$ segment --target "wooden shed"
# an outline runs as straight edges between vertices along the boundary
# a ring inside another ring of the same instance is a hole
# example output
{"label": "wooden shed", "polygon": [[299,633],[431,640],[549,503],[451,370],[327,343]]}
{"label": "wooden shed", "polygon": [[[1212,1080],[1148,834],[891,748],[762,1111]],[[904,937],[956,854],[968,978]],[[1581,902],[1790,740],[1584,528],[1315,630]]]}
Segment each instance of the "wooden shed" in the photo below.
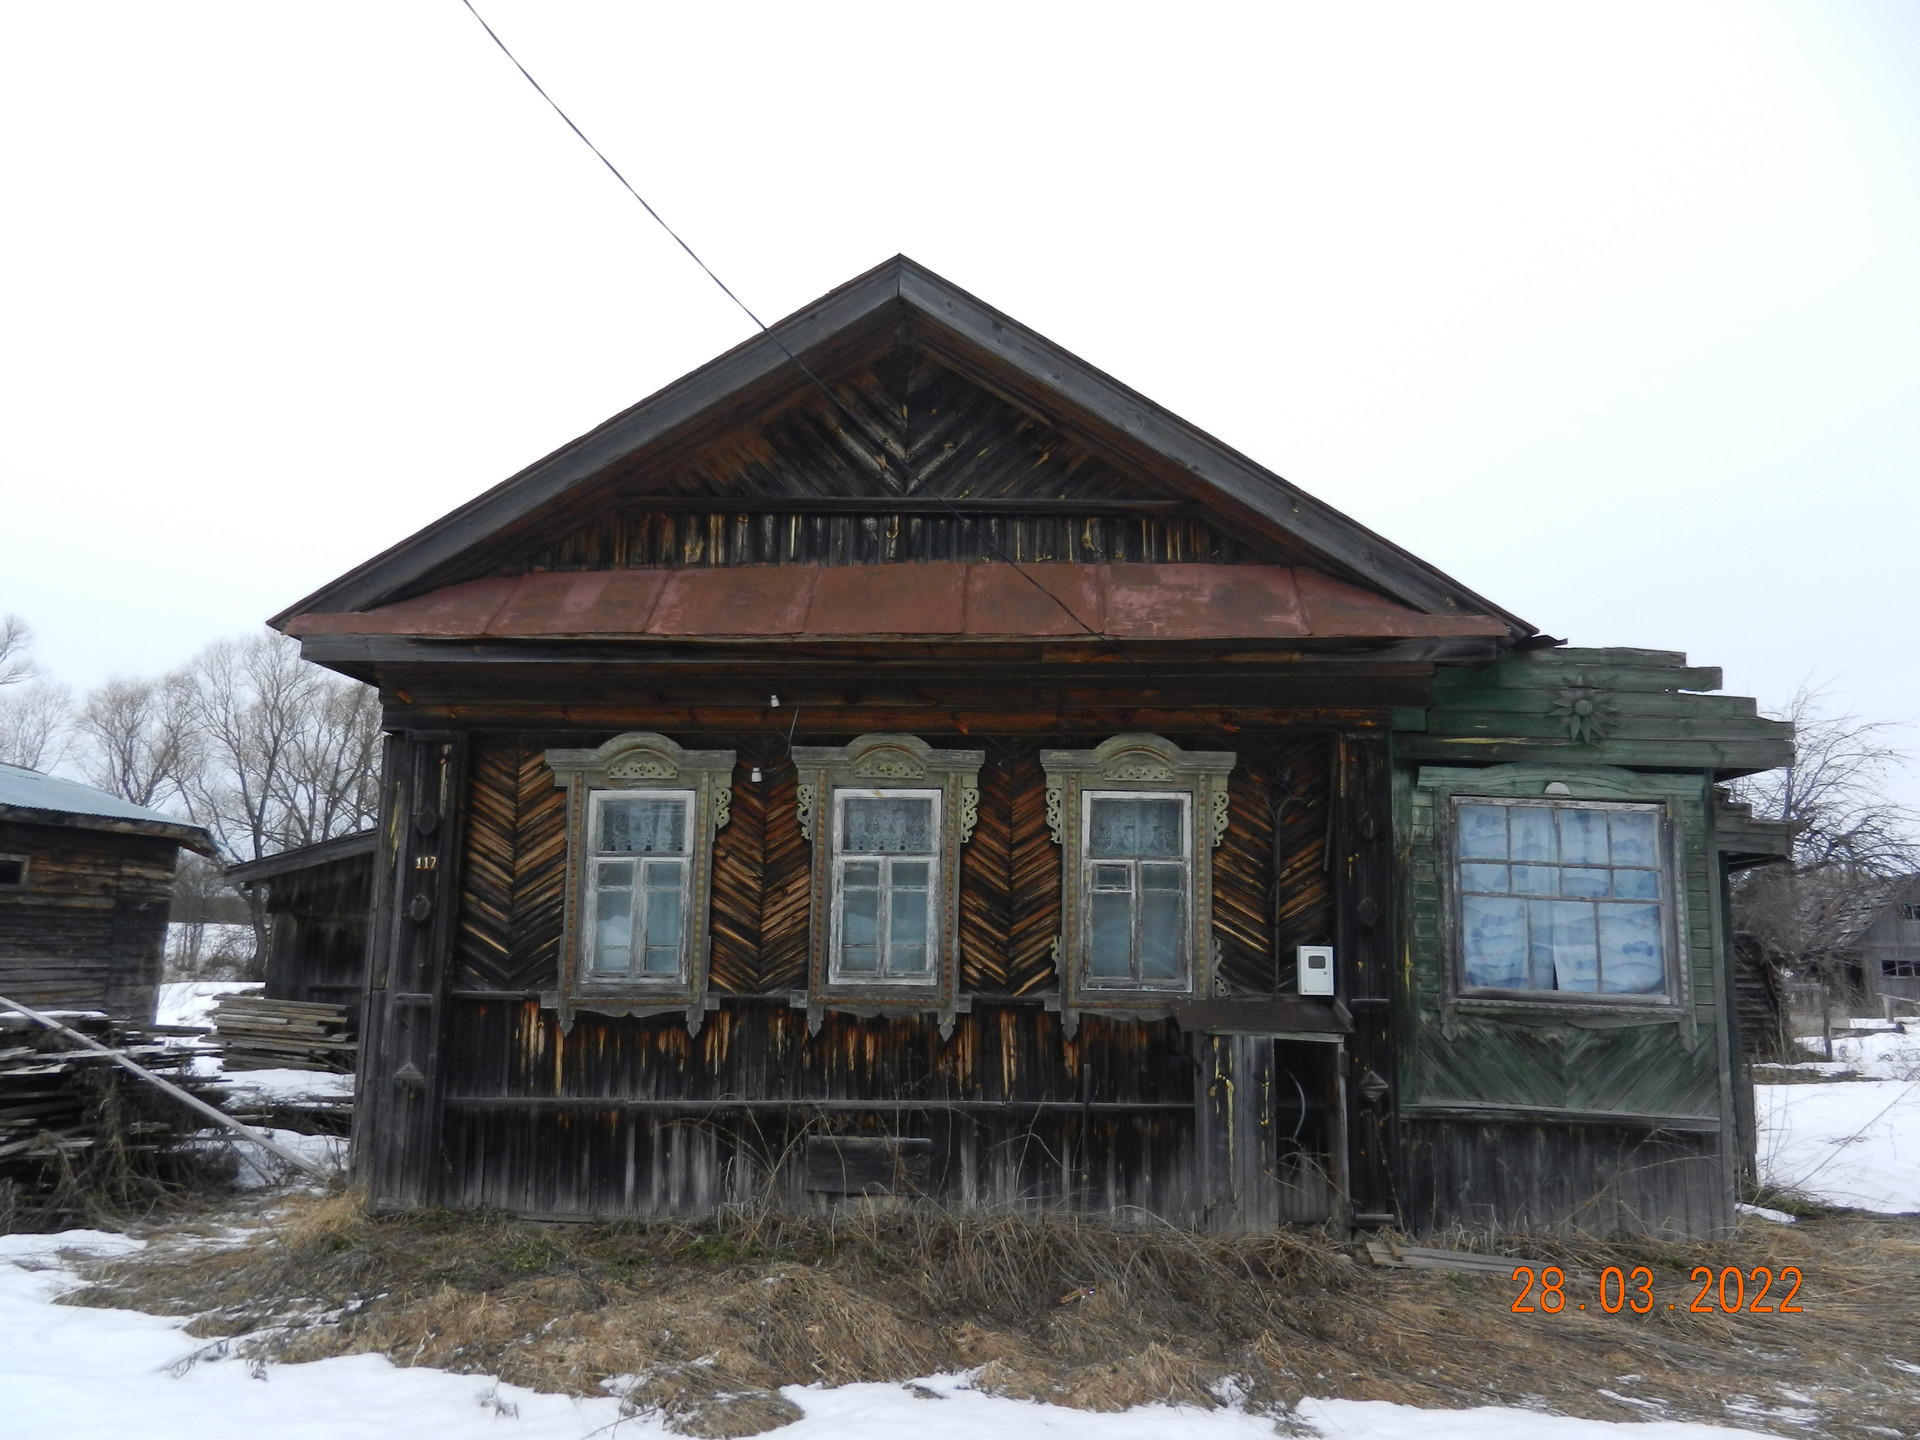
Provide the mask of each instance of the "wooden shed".
{"label": "wooden shed", "polygon": [[228,869],[226,878],[238,887],[262,889],[269,924],[264,994],[271,999],[347,1006],[350,1031],[355,1033],[366,986],[366,943],[377,835],[372,831],[360,831],[284,851]]}
{"label": "wooden shed", "polygon": [[1565,649],[1530,625],[921,267],[900,258],[862,276],[510,479],[276,617],[312,660],[379,686],[388,733],[357,1119],[357,1160],[376,1207],[493,1205],[532,1215],[695,1213],[756,1194],[816,1207],[862,1197],[1143,1211],[1222,1231],[1291,1222],[1562,1225],[1707,1234],[1731,1223],[1740,1137],[1724,885],[1728,852],[1785,843],[1717,805],[1716,784],[1787,761],[1791,735],[1677,653]]}
{"label": "wooden shed", "polygon": [[17,766],[0,764],[0,994],[35,1008],[102,1012],[138,1024],[152,1023],[156,988],[161,978],[174,872],[181,847],[212,857],[215,846],[203,828],[122,800],[108,792]]}

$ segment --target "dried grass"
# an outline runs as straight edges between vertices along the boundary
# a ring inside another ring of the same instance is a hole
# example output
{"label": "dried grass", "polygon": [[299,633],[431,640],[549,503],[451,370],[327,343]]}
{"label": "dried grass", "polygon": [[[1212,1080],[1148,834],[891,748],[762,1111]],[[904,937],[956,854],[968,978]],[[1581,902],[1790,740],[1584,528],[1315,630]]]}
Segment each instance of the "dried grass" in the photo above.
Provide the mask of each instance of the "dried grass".
{"label": "dried grass", "polygon": [[[615,1391],[683,1435],[746,1436],[795,1418],[781,1385],[908,1380],[937,1371],[969,1369],[981,1390],[1105,1411],[1162,1400],[1210,1407],[1227,1395],[1280,1417],[1305,1394],[1448,1406],[1503,1403],[1608,1419],[1671,1417],[1844,1438],[1920,1429],[1920,1377],[1901,1369],[1920,1349],[1920,1221],[1825,1215],[1788,1228],[1756,1222],[1731,1242],[1703,1245],[1455,1235],[1454,1243],[1560,1265],[1573,1277],[1647,1264],[1663,1308],[1645,1317],[1571,1308],[1595,1297],[1592,1280],[1571,1280],[1566,1314],[1513,1315],[1514,1285],[1503,1277],[1370,1269],[1315,1231],[1223,1238],[1046,1213],[954,1214],[930,1209],[815,1217],[746,1212],[703,1223],[547,1225],[498,1215],[431,1212],[369,1218],[349,1194],[287,1200],[237,1245],[161,1237],[142,1254],[100,1265],[70,1301],[190,1315],[195,1336],[243,1336],[247,1353],[288,1362],[362,1350],[574,1395]],[[1693,1265],[1798,1265],[1806,1275],[1800,1316],[1689,1314]]]}

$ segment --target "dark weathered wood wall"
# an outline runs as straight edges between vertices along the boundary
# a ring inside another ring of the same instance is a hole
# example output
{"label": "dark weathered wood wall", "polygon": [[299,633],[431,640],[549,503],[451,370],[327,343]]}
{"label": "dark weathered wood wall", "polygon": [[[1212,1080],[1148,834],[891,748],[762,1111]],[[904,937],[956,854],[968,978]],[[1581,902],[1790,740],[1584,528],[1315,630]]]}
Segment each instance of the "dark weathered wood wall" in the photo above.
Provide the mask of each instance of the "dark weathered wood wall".
{"label": "dark weathered wood wall", "polygon": [[104,1010],[118,1018],[150,1023],[163,963],[171,887],[179,847],[175,841],[66,826],[0,822],[0,853],[26,855],[30,861],[25,889],[0,889],[0,993],[37,1008]]}
{"label": "dark weathered wood wall", "polygon": [[[1223,1227],[1324,1218],[1334,1208],[1335,1049],[1180,1033],[1174,1022],[1085,1019],[1071,1038],[1045,999],[1058,992],[1051,947],[1059,929],[1061,855],[1047,831],[1039,738],[971,735],[954,741],[986,749],[978,823],[960,854],[962,991],[973,1003],[944,1042],[930,1016],[870,1018],[831,1012],[815,1037],[787,997],[806,983],[810,848],[798,833],[795,779],[783,735],[699,734],[698,744],[738,751],[730,822],[715,838],[711,988],[720,1004],[694,1038],[679,1019],[582,1015],[568,1034],[539,1000],[557,987],[565,872],[564,799],[542,757],[549,746],[591,743],[605,736],[476,733],[467,739],[458,886],[438,1075],[439,1167],[426,1193],[451,1204],[497,1204],[529,1213],[686,1212],[761,1186],[804,1204],[803,1140],[823,1134],[897,1135],[932,1141],[926,1188],[959,1202],[1134,1207]],[[1326,859],[1334,790],[1334,739],[1325,733],[1171,735],[1190,748],[1234,748],[1242,758],[1230,781],[1231,825],[1215,857],[1215,929],[1225,987],[1246,996],[1292,993],[1292,945],[1324,940],[1334,932],[1335,878]],[[1112,732],[1047,736],[1046,745],[1088,748]],[[808,743],[840,743],[850,737],[812,733]]]}
{"label": "dark weathered wood wall", "polygon": [[347,1005],[356,1034],[365,987],[367,929],[371,901],[373,857],[361,855],[276,876],[269,882],[268,909],[271,927],[265,993],[273,998]]}

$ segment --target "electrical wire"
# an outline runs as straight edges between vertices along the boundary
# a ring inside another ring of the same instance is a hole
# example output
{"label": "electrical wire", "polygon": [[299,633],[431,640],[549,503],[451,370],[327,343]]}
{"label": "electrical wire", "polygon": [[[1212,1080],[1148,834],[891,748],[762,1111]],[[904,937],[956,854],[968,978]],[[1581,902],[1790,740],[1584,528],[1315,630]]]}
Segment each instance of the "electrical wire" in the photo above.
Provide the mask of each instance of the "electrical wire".
{"label": "electrical wire", "polygon": [[[889,448],[869,434],[863,421],[786,345],[661,216],[540,84],[474,7],[472,0],[460,0],[465,8],[537,93],[647,213],[780,351],[854,426],[884,457]],[[1015,561],[972,519],[963,514],[946,496],[932,494],[961,524],[970,525],[983,545],[1053,603],[1089,635],[1101,638],[1074,610]],[[912,489],[918,482],[902,443],[901,461]]]}

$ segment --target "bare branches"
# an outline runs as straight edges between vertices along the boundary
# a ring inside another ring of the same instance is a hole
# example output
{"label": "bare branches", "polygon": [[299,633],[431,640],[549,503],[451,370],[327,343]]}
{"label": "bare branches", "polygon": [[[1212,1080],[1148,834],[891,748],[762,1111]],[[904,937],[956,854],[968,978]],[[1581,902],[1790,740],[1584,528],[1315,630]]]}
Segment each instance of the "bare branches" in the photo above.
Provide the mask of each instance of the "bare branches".
{"label": "bare branches", "polygon": [[1895,742],[1896,725],[1827,711],[1825,690],[1801,687],[1780,717],[1795,725],[1795,764],[1737,783],[1736,798],[1753,805],[1755,815],[1788,820],[1795,825],[1795,865],[1803,870],[1837,866],[1883,877],[1908,873],[1920,865],[1920,814],[1887,798],[1890,784],[1907,769],[1908,756]]}
{"label": "bare branches", "polygon": [[201,742],[191,723],[189,689],[182,676],[177,674],[157,679],[114,677],[89,694],[78,715],[76,727],[82,740],[82,771],[89,782],[137,805],[154,806],[169,802],[184,803],[192,778],[201,763]]}
{"label": "bare branches", "polygon": [[1908,757],[1895,741],[1896,725],[1828,711],[1824,691],[1802,687],[1781,716],[1796,725],[1794,765],[1736,783],[1735,798],[1753,806],[1756,816],[1789,821],[1794,827],[1792,865],[1756,870],[1741,878],[1734,891],[1735,924],[1787,963],[1833,982],[1839,979],[1863,932],[1888,900],[1894,879],[1920,869],[1920,815],[1889,797],[1890,788],[1907,768]]}
{"label": "bare branches", "polygon": [[0,687],[22,683],[35,677],[38,671],[31,657],[32,633],[26,622],[16,615],[9,614],[0,618]]}
{"label": "bare branches", "polygon": [[34,681],[0,695],[0,762],[45,772],[59,765],[71,748],[74,732],[72,693],[66,686],[47,681]]}

